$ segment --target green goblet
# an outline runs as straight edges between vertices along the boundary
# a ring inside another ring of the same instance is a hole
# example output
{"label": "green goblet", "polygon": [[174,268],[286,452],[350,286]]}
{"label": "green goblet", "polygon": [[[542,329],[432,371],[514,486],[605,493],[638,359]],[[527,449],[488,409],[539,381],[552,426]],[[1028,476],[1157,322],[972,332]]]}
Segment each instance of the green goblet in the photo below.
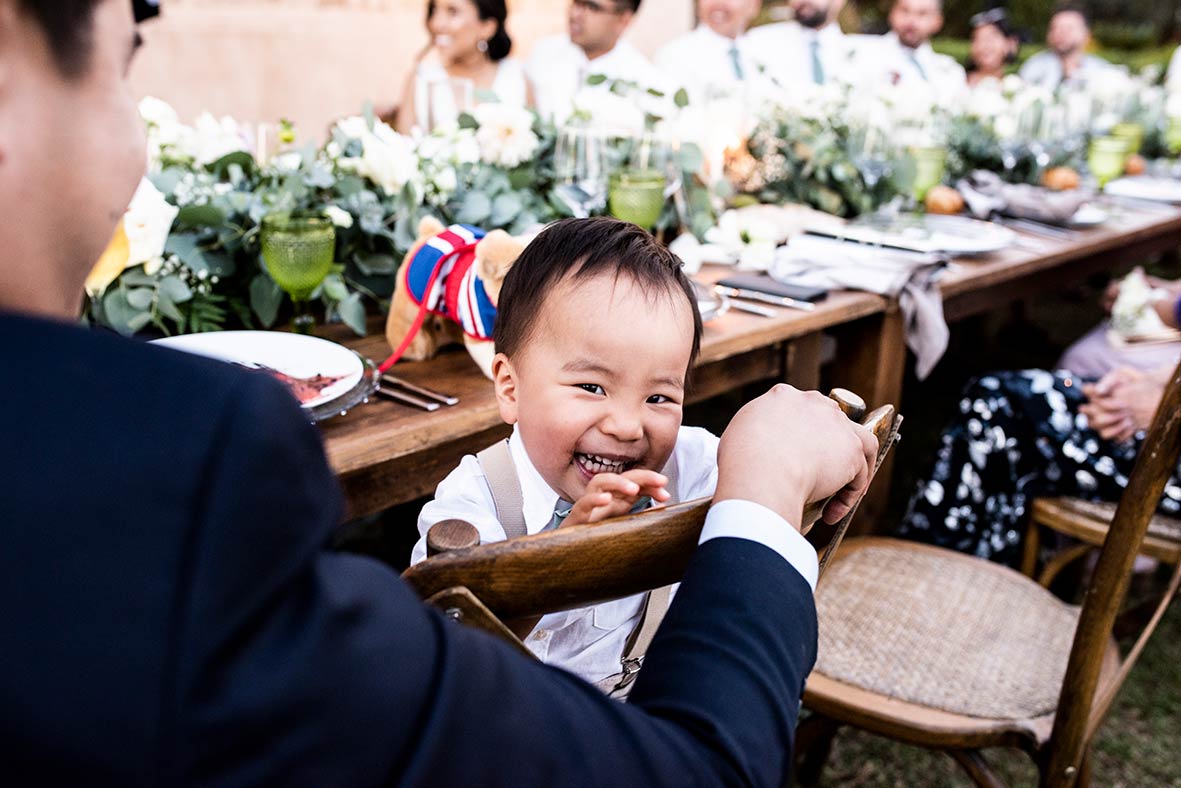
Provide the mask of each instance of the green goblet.
{"label": "green goblet", "polygon": [[1122,122],[1117,124],[1111,129],[1110,136],[1125,140],[1127,144],[1126,157],[1139,153],[1143,140],[1144,130],[1141,124],[1129,122]]}
{"label": "green goblet", "polygon": [[1175,156],[1181,153],[1181,117],[1169,117],[1165,137],[1167,148],[1170,154]]}
{"label": "green goblet", "polygon": [[262,221],[260,242],[263,260],[270,276],[291,298],[295,311],[291,329],[296,333],[310,334],[315,325],[314,317],[308,312],[308,300],[330,272],[334,261],[335,231],[333,224],[328,218],[318,215],[301,215],[288,212],[278,212],[267,215]]}
{"label": "green goblet", "polygon": [[914,177],[911,189],[915,200],[922,201],[929,190],[941,182],[944,174],[947,152],[945,148],[934,146],[912,147],[909,152],[914,163]]}
{"label": "green goblet", "polygon": [[645,229],[651,230],[659,220],[665,201],[665,189],[667,181],[665,173],[657,170],[645,170],[627,169],[612,174],[609,180],[608,197],[608,208],[611,215],[619,219],[633,223]]}
{"label": "green goblet", "polygon": [[1091,142],[1088,153],[1087,164],[1090,171],[1101,189],[1109,182],[1123,173],[1128,148],[1126,139],[1112,136],[1095,138]]}

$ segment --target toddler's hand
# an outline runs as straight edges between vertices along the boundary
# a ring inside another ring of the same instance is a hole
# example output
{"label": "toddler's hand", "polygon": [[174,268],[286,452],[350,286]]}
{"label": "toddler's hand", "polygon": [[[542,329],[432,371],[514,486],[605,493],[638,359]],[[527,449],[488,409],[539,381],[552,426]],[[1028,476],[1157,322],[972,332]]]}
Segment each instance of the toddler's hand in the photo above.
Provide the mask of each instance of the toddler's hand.
{"label": "toddler's hand", "polygon": [[585,524],[597,522],[628,513],[641,497],[647,496],[657,503],[663,503],[671,497],[665,487],[669,480],[663,475],[652,470],[634,469],[621,474],[599,473],[591,479],[584,494],[575,504],[565,519],[564,525]]}

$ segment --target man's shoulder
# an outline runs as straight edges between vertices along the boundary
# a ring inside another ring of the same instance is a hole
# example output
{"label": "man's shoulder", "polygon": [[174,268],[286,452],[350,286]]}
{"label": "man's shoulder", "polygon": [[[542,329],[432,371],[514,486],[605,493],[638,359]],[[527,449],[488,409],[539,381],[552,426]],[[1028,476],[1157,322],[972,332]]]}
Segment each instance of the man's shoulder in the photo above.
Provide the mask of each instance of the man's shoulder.
{"label": "man's shoulder", "polygon": [[539,39],[533,46],[528,59],[529,63],[539,63],[544,59],[569,54],[578,48],[566,34],[556,34]]}

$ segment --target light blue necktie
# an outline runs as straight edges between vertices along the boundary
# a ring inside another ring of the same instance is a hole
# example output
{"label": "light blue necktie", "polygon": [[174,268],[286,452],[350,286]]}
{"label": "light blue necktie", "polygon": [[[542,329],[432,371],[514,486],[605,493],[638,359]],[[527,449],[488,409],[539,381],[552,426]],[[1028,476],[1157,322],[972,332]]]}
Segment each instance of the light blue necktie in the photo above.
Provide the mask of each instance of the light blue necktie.
{"label": "light blue necktie", "polygon": [[735,78],[740,81],[744,80],[744,72],[741,64],[740,55],[736,42],[732,42],[729,54],[733,67]]}
{"label": "light blue necktie", "polygon": [[[553,514],[551,520],[541,531],[553,530],[559,528],[568,516],[573,507],[571,503],[559,498],[555,505]],[[634,513],[645,510],[651,505],[652,501],[651,497],[647,496],[642,496],[637,501],[629,511],[629,513]]]}
{"label": "light blue necktie", "polygon": [[909,58],[923,81],[930,81],[925,70],[919,62],[917,58],[917,52],[914,50],[909,50]]}
{"label": "light blue necktie", "polygon": [[819,85],[824,83],[825,79],[824,69],[819,54],[819,44],[818,37],[812,36],[810,43],[810,47],[812,63],[812,77],[815,84]]}

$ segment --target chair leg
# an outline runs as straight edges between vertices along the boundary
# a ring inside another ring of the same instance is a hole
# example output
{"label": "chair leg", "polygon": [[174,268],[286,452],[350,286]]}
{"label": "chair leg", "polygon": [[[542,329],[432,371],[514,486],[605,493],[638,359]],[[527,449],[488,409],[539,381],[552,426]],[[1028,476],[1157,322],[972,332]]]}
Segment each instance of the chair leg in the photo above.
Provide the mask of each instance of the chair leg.
{"label": "chair leg", "polygon": [[1040,525],[1031,518],[1027,526],[1022,560],[1020,569],[1021,573],[1034,580],[1038,554],[1040,547]]}
{"label": "chair leg", "polygon": [[950,750],[949,753],[964,770],[977,786],[981,788],[1005,788],[1005,784],[978,750]]}
{"label": "chair leg", "polygon": [[1048,589],[1061,571],[1075,561],[1083,557],[1095,548],[1087,543],[1080,543],[1063,550],[1053,557],[1047,564],[1038,579],[1039,584]]}
{"label": "chair leg", "polygon": [[840,727],[840,723],[823,715],[813,713],[797,727],[795,739],[795,749],[794,780],[797,785],[809,786],[818,784],[830,753],[833,741]]}

